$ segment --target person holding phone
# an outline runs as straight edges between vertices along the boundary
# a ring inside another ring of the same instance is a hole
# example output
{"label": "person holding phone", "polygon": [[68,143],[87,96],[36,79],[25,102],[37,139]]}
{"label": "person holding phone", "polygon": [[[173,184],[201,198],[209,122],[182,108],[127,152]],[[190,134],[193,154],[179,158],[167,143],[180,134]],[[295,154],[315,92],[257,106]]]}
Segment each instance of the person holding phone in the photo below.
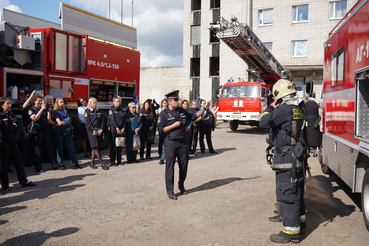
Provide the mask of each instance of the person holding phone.
{"label": "person holding phone", "polygon": [[37,134],[31,136],[31,144],[34,148],[32,150],[32,157],[36,171],[37,172],[44,172],[42,168],[42,153],[44,152],[46,156],[51,163],[54,170],[58,169],[61,170],[65,169],[65,165],[59,165],[56,161],[55,152],[50,133],[48,128],[48,124],[54,124],[51,117],[51,107],[47,111],[45,102],[43,96],[39,95],[35,95],[32,100],[34,105],[28,109],[28,113],[31,121],[35,121],[38,127]]}
{"label": "person holding phone", "polygon": [[24,166],[28,167],[32,166],[31,164],[32,162],[30,158],[30,152],[31,154],[30,145],[30,138],[27,134],[27,126],[31,123],[31,119],[29,118],[28,111],[27,109],[31,106],[32,102],[32,99],[35,94],[35,90],[31,93],[27,92],[21,97],[19,108],[21,113],[22,119],[23,134],[24,136],[22,139],[22,141],[21,154]]}
{"label": "person holding phone", "polygon": [[3,192],[8,192],[12,190],[9,187],[8,168],[9,170],[9,159],[13,162],[15,167],[19,183],[24,187],[36,186],[37,185],[27,180],[23,165],[23,163],[16,141],[16,137],[19,126],[15,115],[11,110],[12,106],[10,100],[6,97],[0,97],[0,130],[2,139],[0,141],[0,146],[1,170],[0,168],[1,190]]}
{"label": "person holding phone", "polygon": [[99,147],[102,143],[102,139],[101,135],[102,135],[105,124],[102,114],[97,107],[97,99],[92,96],[89,100],[87,108],[84,115],[87,133],[89,138],[91,149],[91,162],[90,167],[94,169],[98,168],[93,163],[96,156],[101,164],[102,170],[109,170],[109,168],[102,162],[101,155],[99,151]]}

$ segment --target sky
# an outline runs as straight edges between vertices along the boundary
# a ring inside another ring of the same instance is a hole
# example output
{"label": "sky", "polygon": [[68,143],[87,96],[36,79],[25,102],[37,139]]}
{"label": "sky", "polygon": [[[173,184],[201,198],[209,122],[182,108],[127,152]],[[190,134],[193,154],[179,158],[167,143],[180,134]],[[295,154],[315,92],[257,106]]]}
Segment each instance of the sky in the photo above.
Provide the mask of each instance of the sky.
{"label": "sky", "polygon": [[[183,0],[133,0],[133,25],[137,30],[137,49],[141,54],[141,67],[167,67],[182,66],[183,62]],[[54,22],[60,24],[59,13],[60,0],[0,0],[0,8],[6,8],[39,18]],[[64,0],[63,2],[105,17],[109,17],[109,0]],[[123,23],[130,26],[132,25],[132,0],[110,0],[110,18],[121,23],[121,5],[123,1]]]}

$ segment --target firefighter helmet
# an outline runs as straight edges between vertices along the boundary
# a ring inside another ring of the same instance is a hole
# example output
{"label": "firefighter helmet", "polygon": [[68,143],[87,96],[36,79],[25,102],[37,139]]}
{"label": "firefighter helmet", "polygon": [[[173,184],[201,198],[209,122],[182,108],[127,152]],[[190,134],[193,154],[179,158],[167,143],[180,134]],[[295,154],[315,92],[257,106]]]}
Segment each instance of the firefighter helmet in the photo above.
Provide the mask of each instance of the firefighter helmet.
{"label": "firefighter helmet", "polygon": [[296,93],[296,91],[293,85],[290,81],[284,79],[280,79],[274,84],[273,89],[273,94],[277,100],[284,97],[284,96]]}

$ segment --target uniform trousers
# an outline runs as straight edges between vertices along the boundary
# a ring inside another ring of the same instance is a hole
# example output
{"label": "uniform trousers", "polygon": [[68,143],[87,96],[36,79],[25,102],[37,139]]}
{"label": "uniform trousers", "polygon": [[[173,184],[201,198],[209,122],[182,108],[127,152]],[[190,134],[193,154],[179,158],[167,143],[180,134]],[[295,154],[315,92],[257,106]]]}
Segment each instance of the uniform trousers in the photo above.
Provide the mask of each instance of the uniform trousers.
{"label": "uniform trousers", "polygon": [[[190,146],[192,143],[192,151],[195,152],[196,152],[198,139],[198,135],[199,131],[197,127],[193,126],[190,128],[192,129],[191,136],[192,138],[190,140]],[[197,124],[199,124],[198,122]]]}
{"label": "uniform trousers", "polygon": [[64,142],[66,146],[67,146],[71,160],[73,164],[77,164],[78,162],[76,155],[76,152],[75,152],[73,140],[71,135],[63,135],[63,132],[62,127],[57,127],[55,130],[55,137],[57,149],[57,161],[59,164],[63,164],[63,152]]}
{"label": "uniform trousers", "polygon": [[34,164],[36,171],[42,170],[42,156],[43,150],[51,162],[53,167],[57,164],[56,161],[54,148],[51,137],[49,131],[45,132],[41,132],[35,135],[31,135],[31,146],[35,147],[33,148],[32,149],[32,153],[31,157],[34,162]]}
{"label": "uniform trousers", "polygon": [[152,157],[151,156],[151,148],[152,142],[149,142],[147,139],[148,135],[147,133],[148,129],[143,129],[141,135],[141,139],[140,137],[141,142],[140,157],[143,158],[144,156],[145,144],[146,146],[146,158]]}
{"label": "uniform trousers", "polygon": [[204,135],[206,135],[206,139],[209,151],[210,152],[214,152],[213,145],[212,147],[211,134],[211,129],[210,124],[200,124],[200,136],[199,140],[200,146],[201,151],[204,152],[205,150],[204,139]]}
{"label": "uniform trousers", "polygon": [[8,189],[9,187],[8,168],[9,170],[9,160],[13,160],[12,161],[15,167],[19,183],[20,184],[24,184],[28,182],[23,165],[23,162],[15,138],[13,139],[9,139],[3,138],[0,144],[1,151],[0,155],[1,159],[1,167],[0,174],[1,184],[3,189]]}
{"label": "uniform trousers", "polygon": [[292,193],[292,185],[291,183],[292,175],[290,171],[287,170],[285,171],[276,172],[276,190],[277,200],[280,204],[279,211],[281,216],[283,219],[282,233],[283,232],[291,236],[298,235],[300,232],[300,223],[303,222],[299,220],[305,220],[305,214],[304,191],[304,180],[302,170],[296,173],[297,180],[296,187],[296,193]]}
{"label": "uniform trousers", "polygon": [[117,163],[119,164],[121,163],[122,155],[122,148],[124,147],[116,147],[116,137],[123,137],[123,134],[117,134],[116,129],[112,127],[110,129],[111,138],[110,139],[110,161],[111,163],[115,163],[115,159],[117,159]]}
{"label": "uniform trousers", "polygon": [[164,143],[164,134],[159,132],[159,138],[158,149],[158,153],[160,157],[162,154],[163,147]]}
{"label": "uniform trousers", "polygon": [[184,182],[186,178],[187,174],[188,160],[188,144],[185,138],[178,140],[173,140],[165,139],[164,150],[165,150],[166,164],[165,177],[166,187],[167,193],[173,193],[174,183],[174,166],[176,158],[178,159],[179,171],[179,178],[178,185],[180,189],[184,189]]}
{"label": "uniform trousers", "polygon": [[137,160],[137,155],[138,151],[136,150],[137,151],[132,151],[133,144],[133,140],[134,134],[130,133],[127,133],[126,137],[127,145],[127,161],[133,161]]}

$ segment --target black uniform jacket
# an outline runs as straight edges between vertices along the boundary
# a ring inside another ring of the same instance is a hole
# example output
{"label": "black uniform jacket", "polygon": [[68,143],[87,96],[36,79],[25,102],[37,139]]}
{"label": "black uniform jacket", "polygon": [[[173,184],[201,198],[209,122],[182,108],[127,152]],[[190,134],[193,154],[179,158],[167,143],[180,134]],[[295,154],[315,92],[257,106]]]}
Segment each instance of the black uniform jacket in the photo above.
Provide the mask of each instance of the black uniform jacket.
{"label": "black uniform jacket", "polygon": [[153,126],[154,119],[153,118],[152,116],[151,118],[150,112],[145,110],[141,110],[140,117],[141,115],[141,120],[143,125],[142,129],[148,130],[151,126]]}
{"label": "black uniform jacket", "polygon": [[[2,112],[0,112],[0,129],[2,133],[2,138],[5,139],[10,139],[14,138],[15,140],[17,133],[17,128],[20,127],[15,115],[11,110],[10,112],[6,114]],[[13,123],[17,124],[17,127],[14,125],[13,124]]]}
{"label": "black uniform jacket", "polygon": [[120,130],[121,129],[126,126],[125,125],[126,121],[125,117],[126,111],[121,107],[116,108],[114,105],[112,105],[109,110],[108,122],[107,125],[112,128],[116,128],[117,126]]}
{"label": "black uniform jacket", "polygon": [[105,125],[103,117],[101,112],[95,109],[94,109],[91,111],[87,108],[84,115],[85,119],[85,124],[86,128],[88,131],[92,131],[98,129],[99,129],[103,130]]}
{"label": "black uniform jacket", "polygon": [[[166,139],[173,140],[180,140],[185,138],[186,136],[186,122],[188,121],[192,121],[197,120],[198,116],[187,111],[181,107],[176,108],[175,110],[170,110],[168,106],[167,108],[162,111],[159,116],[158,121],[158,126],[159,132],[163,132]],[[171,125],[177,121],[181,121],[181,125],[167,133],[164,133],[164,128]]]}

